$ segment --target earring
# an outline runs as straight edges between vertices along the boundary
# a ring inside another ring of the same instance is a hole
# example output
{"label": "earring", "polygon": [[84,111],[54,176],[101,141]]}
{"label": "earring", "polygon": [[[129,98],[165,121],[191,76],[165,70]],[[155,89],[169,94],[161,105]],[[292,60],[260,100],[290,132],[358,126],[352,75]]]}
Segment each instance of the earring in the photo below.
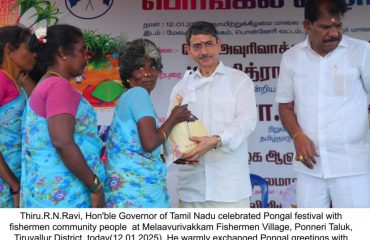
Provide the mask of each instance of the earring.
{"label": "earring", "polygon": [[129,83],[131,81],[128,79],[126,79],[126,82]]}

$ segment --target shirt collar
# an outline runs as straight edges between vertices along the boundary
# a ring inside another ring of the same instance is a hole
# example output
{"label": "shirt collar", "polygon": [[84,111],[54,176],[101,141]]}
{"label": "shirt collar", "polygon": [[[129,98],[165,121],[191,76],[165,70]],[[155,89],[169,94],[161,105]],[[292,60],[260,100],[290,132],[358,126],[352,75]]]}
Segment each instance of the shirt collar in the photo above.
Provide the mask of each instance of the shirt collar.
{"label": "shirt collar", "polygon": [[[348,40],[346,36],[344,35],[343,35],[341,40],[338,45],[338,46],[334,51],[338,48],[343,48],[341,47],[345,48],[348,47]],[[309,42],[309,38],[307,37],[303,43],[302,46],[302,48],[306,48],[315,53],[316,53],[311,47],[310,43]]]}
{"label": "shirt collar", "polygon": [[227,73],[227,69],[222,62],[223,61],[219,61],[219,63],[212,75],[209,77],[203,77],[200,73],[198,69],[196,70],[194,74],[190,75],[190,72],[189,75],[188,74],[186,78],[188,78],[187,83],[188,84],[177,93],[182,96],[183,96],[183,104],[187,104],[191,102],[196,102],[197,98],[197,94],[196,92],[197,90],[202,88],[208,84],[215,79],[215,77],[214,79],[215,74],[220,74],[222,75]]}
{"label": "shirt collar", "polygon": [[[220,74],[222,75],[227,73],[227,69],[221,60],[220,60],[218,64],[218,65],[215,70],[209,78],[211,78],[216,74]],[[194,77],[200,78],[204,78],[200,72],[198,67],[194,74]]]}

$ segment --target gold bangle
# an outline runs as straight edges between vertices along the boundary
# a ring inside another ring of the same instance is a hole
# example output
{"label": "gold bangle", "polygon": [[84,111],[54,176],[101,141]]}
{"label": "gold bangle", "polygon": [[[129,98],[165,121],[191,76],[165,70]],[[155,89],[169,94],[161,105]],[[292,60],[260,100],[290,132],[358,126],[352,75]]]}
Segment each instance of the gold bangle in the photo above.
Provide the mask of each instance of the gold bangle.
{"label": "gold bangle", "polygon": [[163,135],[165,141],[167,138],[167,136],[164,130],[161,130],[162,135]]}
{"label": "gold bangle", "polygon": [[98,191],[101,187],[102,189],[103,184],[102,186],[102,182],[100,182],[99,187],[98,185],[97,189]]}
{"label": "gold bangle", "polygon": [[293,138],[293,142],[297,136],[300,135],[305,135],[304,132],[300,131],[298,131],[298,132],[294,134],[292,140]]}
{"label": "gold bangle", "polygon": [[99,178],[94,174],[94,181],[92,185],[90,187],[89,185],[89,190],[94,193],[95,192],[101,187],[102,187],[102,184]]}

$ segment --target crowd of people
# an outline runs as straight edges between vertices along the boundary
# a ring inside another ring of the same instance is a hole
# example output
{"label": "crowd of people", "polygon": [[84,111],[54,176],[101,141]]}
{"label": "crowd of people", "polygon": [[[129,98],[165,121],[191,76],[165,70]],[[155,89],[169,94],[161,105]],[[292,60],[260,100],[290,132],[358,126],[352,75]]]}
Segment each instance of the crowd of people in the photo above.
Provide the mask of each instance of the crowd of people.
{"label": "crowd of people", "polygon": [[[187,55],[197,64],[196,69],[186,71],[182,80],[177,83],[171,93],[167,120],[160,126],[150,96],[163,67],[160,51],[150,39],[137,39],[123,45],[119,57],[119,71],[122,84],[127,89],[118,100],[107,141],[107,160],[105,164],[100,159],[102,143],[99,137],[94,109],[70,83],[71,79],[83,74],[89,58],[81,29],[70,25],[59,24],[31,33],[29,29],[19,26],[0,27],[0,207],[106,207],[165,208],[170,206],[166,183],[166,164],[162,154],[172,149],[163,148],[173,128],[178,124],[200,120],[209,132],[209,136],[189,137],[196,147],[183,155],[178,163],[177,192],[181,208],[248,208],[252,191],[249,176],[248,151],[248,137],[254,131],[257,122],[256,103],[253,83],[246,73],[224,65],[220,58],[221,40],[214,25],[204,21],[192,22],[185,35]],[[282,123],[292,138],[296,153],[294,168],[297,173],[297,207],[370,207],[369,140],[367,97],[370,90],[370,43],[343,35],[342,18],[347,9],[345,0],[308,0],[305,5],[303,26],[308,37],[284,53],[281,62],[276,98]],[[180,96],[185,104],[176,104]]]}

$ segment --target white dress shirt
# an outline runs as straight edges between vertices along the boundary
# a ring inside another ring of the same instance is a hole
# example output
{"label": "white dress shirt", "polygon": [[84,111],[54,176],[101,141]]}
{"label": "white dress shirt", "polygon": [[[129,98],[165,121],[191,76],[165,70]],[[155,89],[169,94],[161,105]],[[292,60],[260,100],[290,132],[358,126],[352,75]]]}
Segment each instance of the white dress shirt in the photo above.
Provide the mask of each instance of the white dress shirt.
{"label": "white dress shirt", "polygon": [[294,101],[294,110],[297,116],[298,123],[306,135],[313,141],[320,156],[316,158],[317,163],[311,171],[300,162],[294,161],[294,168],[298,172],[318,177],[328,178],[366,174],[369,168],[369,134],[367,94],[370,88],[370,43],[345,36],[344,35],[337,48],[323,57],[313,51],[307,39],[287,51],[283,56],[280,68],[276,101],[280,103],[288,103]]}
{"label": "white dress shirt", "polygon": [[249,197],[251,194],[251,189],[249,171],[247,138],[255,129],[257,118],[254,86],[250,78],[244,73],[240,71],[226,66],[220,61],[214,73],[210,77],[204,78],[198,70],[190,75],[188,71],[183,78],[172,90],[169,107],[173,107],[176,94],[182,95],[192,113],[202,121],[209,131],[210,135],[220,135],[222,142],[222,147],[218,149],[212,149],[201,158],[198,164],[194,166],[188,165],[178,165],[178,184],[177,191],[179,199],[188,202],[216,201],[221,202],[236,202]]}

